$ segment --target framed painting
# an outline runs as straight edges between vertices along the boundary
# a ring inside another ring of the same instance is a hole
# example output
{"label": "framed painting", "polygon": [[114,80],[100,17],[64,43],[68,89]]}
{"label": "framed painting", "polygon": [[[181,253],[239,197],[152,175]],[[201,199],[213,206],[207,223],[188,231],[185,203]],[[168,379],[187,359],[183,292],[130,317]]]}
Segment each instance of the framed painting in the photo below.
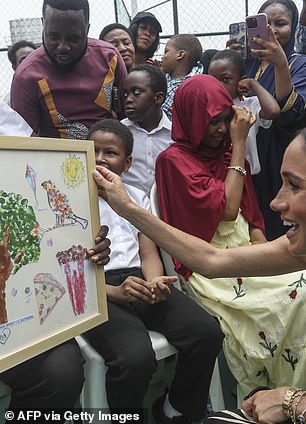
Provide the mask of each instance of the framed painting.
{"label": "framed painting", "polygon": [[2,137],[0,139],[0,372],[41,353],[107,320],[107,310],[103,268],[94,264],[88,260],[86,249],[91,247],[100,227],[97,189],[91,174],[95,167],[95,157],[93,141],[81,141],[23,137]]}

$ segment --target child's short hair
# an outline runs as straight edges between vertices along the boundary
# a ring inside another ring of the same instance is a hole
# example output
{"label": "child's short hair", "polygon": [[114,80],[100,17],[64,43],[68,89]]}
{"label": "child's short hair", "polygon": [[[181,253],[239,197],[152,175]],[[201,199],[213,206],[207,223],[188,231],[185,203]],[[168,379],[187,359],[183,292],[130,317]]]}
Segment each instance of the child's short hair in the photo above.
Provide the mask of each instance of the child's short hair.
{"label": "child's short hair", "polygon": [[241,54],[235,50],[231,49],[226,49],[221,51],[220,51],[213,56],[210,63],[214,62],[216,60],[222,59],[226,59],[235,65],[238,71],[241,78],[246,75],[246,65],[244,60]]}
{"label": "child's short hair", "polygon": [[192,69],[196,64],[196,63],[200,61],[202,53],[202,47],[200,42],[197,37],[191,34],[178,34],[173,36],[168,40],[173,42],[177,50],[184,50],[189,53],[186,55],[188,66]]}
{"label": "child's short hair", "polygon": [[129,75],[134,72],[139,71],[145,72],[148,74],[150,81],[150,88],[151,88],[153,92],[157,93],[158,92],[163,92],[165,97],[166,97],[167,93],[167,81],[164,73],[157,67],[152,65],[146,64],[141,64],[132,68],[129,74]]}
{"label": "child's short hair", "polygon": [[123,144],[126,158],[132,154],[133,146],[133,135],[129,128],[116,119],[102,119],[91,126],[89,131],[88,138],[90,140],[93,134],[98,131],[107,132],[112,133],[118,136],[121,140]]}

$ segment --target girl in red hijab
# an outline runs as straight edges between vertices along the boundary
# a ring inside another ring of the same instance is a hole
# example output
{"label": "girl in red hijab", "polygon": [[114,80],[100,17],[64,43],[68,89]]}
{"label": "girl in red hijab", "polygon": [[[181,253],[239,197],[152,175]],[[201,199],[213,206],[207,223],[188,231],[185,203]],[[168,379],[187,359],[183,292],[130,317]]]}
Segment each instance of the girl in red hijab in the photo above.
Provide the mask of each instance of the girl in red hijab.
{"label": "girl in red hijab", "polygon": [[[176,142],[160,154],[156,163],[156,178],[162,219],[181,230],[203,239],[220,248],[228,248],[265,240],[263,234],[263,220],[258,207],[248,166],[244,158],[246,137],[254,118],[249,110],[235,108],[227,91],[216,79],[207,75],[198,75],[188,79],[177,89],[174,99],[172,137]],[[188,281],[186,287],[203,307],[218,318],[224,335],[223,349],[230,369],[238,383],[238,401],[242,399],[251,390],[258,386],[301,386],[305,373],[305,345],[298,344],[303,337],[302,325],[296,325],[301,319],[300,309],[304,307],[305,297],[298,294],[305,274],[301,272],[269,277],[247,277],[208,279],[175,261],[177,270]]]}
{"label": "girl in red hijab", "polygon": [[[247,228],[247,240],[239,240],[238,244],[265,240],[263,220],[257,204],[248,165],[245,161],[245,152],[246,138],[250,127],[254,122],[254,117],[248,109],[238,109],[234,106],[230,95],[220,82],[208,75],[197,75],[186,80],[175,92],[172,125],[172,139],[176,142],[160,154],[156,163],[156,178],[161,218],[168,223],[188,233],[210,242],[212,241],[219,225],[223,221],[231,224],[233,230],[242,231],[237,226],[243,223]],[[192,271],[175,261],[176,269],[187,280]],[[231,243],[228,239],[222,241],[218,237],[217,244],[227,248]],[[243,218],[236,221],[240,211]]]}

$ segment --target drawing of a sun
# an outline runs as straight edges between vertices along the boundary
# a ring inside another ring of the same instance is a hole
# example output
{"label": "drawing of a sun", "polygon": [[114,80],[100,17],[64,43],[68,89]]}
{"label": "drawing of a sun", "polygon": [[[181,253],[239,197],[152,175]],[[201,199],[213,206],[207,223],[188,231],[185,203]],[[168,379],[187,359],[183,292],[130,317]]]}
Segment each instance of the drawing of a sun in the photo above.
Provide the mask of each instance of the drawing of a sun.
{"label": "drawing of a sun", "polygon": [[80,158],[73,154],[74,155],[69,154],[69,157],[65,159],[65,160],[62,164],[61,168],[61,173],[64,180],[68,188],[75,188],[82,184],[81,183],[85,181],[85,168]]}

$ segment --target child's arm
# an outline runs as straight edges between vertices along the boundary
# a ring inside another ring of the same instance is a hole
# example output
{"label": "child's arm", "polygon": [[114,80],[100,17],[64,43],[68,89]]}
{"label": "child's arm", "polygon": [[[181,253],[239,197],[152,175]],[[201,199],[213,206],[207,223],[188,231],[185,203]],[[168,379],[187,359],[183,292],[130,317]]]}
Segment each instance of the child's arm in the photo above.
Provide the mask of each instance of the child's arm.
{"label": "child's arm", "polygon": [[235,106],[232,107],[234,114],[230,124],[230,135],[232,143],[232,155],[226,178],[224,181],[225,188],[226,204],[223,216],[223,219],[227,221],[231,221],[235,220],[239,211],[244,184],[244,178],[243,171],[245,164],[245,152],[246,140],[250,127],[255,122],[255,118],[248,108],[239,109]]}
{"label": "child's arm", "polygon": [[264,234],[261,229],[255,227],[249,226],[249,228],[250,240],[252,244],[261,243],[266,242],[267,240]]}
{"label": "child's arm", "polygon": [[141,260],[141,269],[145,280],[151,283],[155,297],[155,303],[166,299],[170,291],[168,284],[176,281],[178,277],[174,276],[163,276],[164,270],[162,262],[160,258],[158,250],[154,242],[142,233],[140,233],[138,239],[139,237],[139,252]]}
{"label": "child's arm", "polygon": [[147,281],[151,281],[156,277],[160,276],[164,274],[164,270],[162,262],[160,258],[158,250],[156,246],[153,241],[152,241],[146,236],[141,232],[138,237],[139,241],[139,252],[141,260],[141,267],[142,273],[144,277]]}
{"label": "child's arm", "polygon": [[259,82],[254,79],[250,78],[239,80],[238,85],[238,91],[240,95],[247,95],[250,93],[254,92],[258,99],[261,107],[259,114],[261,118],[268,120],[272,120],[279,116],[280,112],[280,108],[276,100]]}

